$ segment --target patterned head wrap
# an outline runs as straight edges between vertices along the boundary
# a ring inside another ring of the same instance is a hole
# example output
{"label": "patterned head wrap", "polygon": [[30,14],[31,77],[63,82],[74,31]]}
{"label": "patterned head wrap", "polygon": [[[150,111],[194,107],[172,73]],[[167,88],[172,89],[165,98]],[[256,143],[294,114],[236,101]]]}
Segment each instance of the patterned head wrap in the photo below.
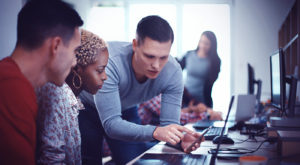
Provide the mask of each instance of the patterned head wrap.
{"label": "patterned head wrap", "polygon": [[107,45],[104,40],[99,37],[96,35],[86,30],[82,29],[81,30],[81,45],[77,48],[75,52],[77,60],[77,65],[83,66],[84,67],[86,66],[94,63],[96,58],[97,53],[99,53],[99,51],[107,50]]}

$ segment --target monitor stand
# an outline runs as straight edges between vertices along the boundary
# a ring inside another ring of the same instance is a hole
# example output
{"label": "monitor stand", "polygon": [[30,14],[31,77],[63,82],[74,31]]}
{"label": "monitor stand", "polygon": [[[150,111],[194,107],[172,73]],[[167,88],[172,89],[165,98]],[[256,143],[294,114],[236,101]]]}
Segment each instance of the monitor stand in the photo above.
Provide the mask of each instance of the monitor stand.
{"label": "monitor stand", "polygon": [[298,117],[288,117],[290,118],[284,117],[270,117],[270,123],[272,127],[291,127],[300,128],[300,118]]}

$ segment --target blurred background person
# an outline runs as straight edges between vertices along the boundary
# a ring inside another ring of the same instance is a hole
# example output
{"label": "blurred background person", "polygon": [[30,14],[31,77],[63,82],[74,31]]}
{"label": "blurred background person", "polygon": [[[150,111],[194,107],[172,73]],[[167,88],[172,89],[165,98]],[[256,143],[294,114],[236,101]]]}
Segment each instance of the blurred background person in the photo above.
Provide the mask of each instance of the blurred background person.
{"label": "blurred background person", "polygon": [[195,105],[199,103],[203,103],[208,107],[213,107],[213,101],[211,95],[212,88],[215,81],[217,80],[220,69],[221,61],[218,55],[217,50],[217,42],[216,37],[214,33],[210,31],[206,31],[202,33],[200,40],[196,49],[187,52],[179,62],[182,68],[182,69],[186,69],[187,73],[187,78],[185,84],[185,89],[183,101],[183,105],[187,106],[192,100]]}

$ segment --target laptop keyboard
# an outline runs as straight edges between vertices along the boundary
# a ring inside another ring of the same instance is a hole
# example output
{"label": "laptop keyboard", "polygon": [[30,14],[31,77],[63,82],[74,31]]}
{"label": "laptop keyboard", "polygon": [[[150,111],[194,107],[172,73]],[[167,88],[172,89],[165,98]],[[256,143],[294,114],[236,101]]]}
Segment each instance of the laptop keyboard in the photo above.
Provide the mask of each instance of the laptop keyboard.
{"label": "laptop keyboard", "polygon": [[146,154],[140,158],[137,162],[134,163],[134,165],[200,165],[205,164],[207,156],[206,155],[202,155],[184,154],[152,154],[148,153],[150,154]]}
{"label": "laptop keyboard", "polygon": [[204,164],[205,160],[206,157],[202,155],[200,155],[204,158],[198,158],[200,157],[195,158],[191,155],[186,155],[183,159],[181,164],[194,165],[199,165]]}
{"label": "laptop keyboard", "polygon": [[[206,140],[213,140],[214,137],[219,136],[220,136],[223,128],[221,127],[212,127],[204,136]],[[228,129],[229,128],[225,128],[224,135],[227,135]]]}

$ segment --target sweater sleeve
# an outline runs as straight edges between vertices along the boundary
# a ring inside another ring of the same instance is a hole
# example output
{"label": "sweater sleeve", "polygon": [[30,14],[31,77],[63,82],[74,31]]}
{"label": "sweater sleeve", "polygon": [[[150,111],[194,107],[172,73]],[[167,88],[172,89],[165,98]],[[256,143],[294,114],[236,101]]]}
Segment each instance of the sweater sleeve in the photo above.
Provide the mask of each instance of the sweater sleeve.
{"label": "sweater sleeve", "polygon": [[109,63],[106,69],[107,74],[108,78],[105,82],[102,89],[94,96],[94,101],[97,109],[104,129],[108,136],[115,139],[129,141],[149,141],[154,140],[152,136],[154,131],[156,127],[151,125],[140,125],[121,119],[121,104],[119,90],[119,80],[118,69],[113,63]]}
{"label": "sweater sleeve", "polygon": [[180,124],[180,117],[182,98],[183,92],[183,88],[182,71],[179,67],[178,69],[174,74],[173,76],[170,76],[172,80],[167,80],[168,84],[166,86],[166,90],[165,88],[162,92],[161,106],[160,123],[163,126],[171,124]]}

